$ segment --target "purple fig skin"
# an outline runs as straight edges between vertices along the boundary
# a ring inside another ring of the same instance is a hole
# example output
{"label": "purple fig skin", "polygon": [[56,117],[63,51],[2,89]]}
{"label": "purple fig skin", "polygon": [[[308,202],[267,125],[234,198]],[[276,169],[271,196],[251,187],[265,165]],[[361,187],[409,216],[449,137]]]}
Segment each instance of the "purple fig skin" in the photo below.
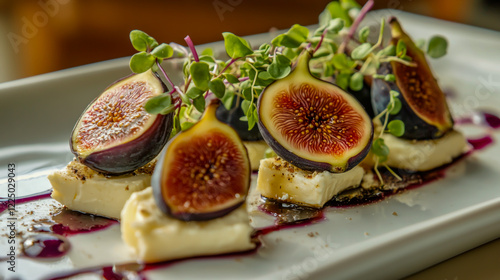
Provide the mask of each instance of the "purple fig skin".
{"label": "purple fig skin", "polygon": [[[233,198],[233,204],[223,209],[212,211],[194,213],[186,212],[178,212],[165,201],[163,193],[162,178],[164,170],[164,166],[166,157],[166,153],[172,145],[176,145],[177,139],[184,136],[182,134],[178,134],[171,139],[164,148],[159,158],[151,178],[151,184],[156,204],[162,212],[176,219],[187,221],[204,221],[222,217],[228,214],[243,205],[246,200],[246,194]],[[241,141],[241,139],[233,128],[228,125],[218,121],[226,129],[234,131],[235,137]],[[247,192],[251,182],[250,167],[248,166],[248,177],[246,182]],[[215,111],[218,105],[218,99],[210,103],[215,104],[211,109],[213,110],[213,114],[215,115]],[[245,147],[243,146],[241,151],[244,153],[244,157],[248,158],[248,153]],[[201,123],[198,123],[184,132],[194,131],[195,127]],[[210,110],[207,107],[205,114]],[[200,124],[203,125],[211,125],[209,124]]]}
{"label": "purple fig skin", "polygon": [[[116,146],[112,148],[93,153],[84,158],[80,158],[81,162],[92,169],[105,174],[112,175],[121,175],[132,172],[137,169],[145,165],[154,159],[161,151],[163,147],[167,142],[173,126],[173,114],[166,115],[157,115],[155,121],[149,129],[139,137],[129,142]],[[77,154],[72,149],[72,153]]]}
{"label": "purple fig skin", "polygon": [[[132,172],[153,160],[161,151],[169,139],[173,126],[173,113],[162,115],[151,116],[155,119],[153,123],[143,134],[131,141],[103,150],[92,153],[85,157],[80,157],[78,153],[73,146],[73,136],[77,127],[84,115],[82,114],[76,124],[72,132],[70,139],[70,150],[81,163],[98,172],[108,175],[116,176]],[[103,91],[103,93],[121,81],[129,79],[137,74],[132,74],[115,81]],[[160,82],[165,93],[168,89],[155,72],[155,76]],[[84,111],[85,113],[100,96],[91,102]]]}
{"label": "purple fig skin", "polygon": [[[437,127],[427,123],[416,115],[416,114],[401,93],[397,98],[401,101],[401,109],[399,113],[395,115],[389,115],[389,121],[396,120],[401,120],[405,125],[405,130],[401,138],[407,139],[424,140],[436,139],[441,138],[443,134]],[[372,100],[372,105],[376,115],[378,114],[387,108],[390,101],[390,90],[401,92],[395,82],[390,82],[379,79],[373,79],[371,90]],[[380,67],[378,73],[382,75],[391,74],[393,73],[391,65],[387,63]]]}
{"label": "purple fig skin", "polygon": [[[366,157],[370,150],[372,144],[373,138],[373,127],[371,133],[370,140],[368,144],[361,152],[351,158],[347,160],[347,164],[344,169],[340,170],[336,170],[331,164],[324,162],[318,162],[305,159],[298,156],[293,153],[285,148],[278,142],[272,137],[267,129],[259,119],[258,124],[259,129],[265,141],[277,155],[286,160],[292,164],[304,170],[313,171],[345,172],[351,169],[357,165]],[[259,101],[260,104],[260,98]]]}

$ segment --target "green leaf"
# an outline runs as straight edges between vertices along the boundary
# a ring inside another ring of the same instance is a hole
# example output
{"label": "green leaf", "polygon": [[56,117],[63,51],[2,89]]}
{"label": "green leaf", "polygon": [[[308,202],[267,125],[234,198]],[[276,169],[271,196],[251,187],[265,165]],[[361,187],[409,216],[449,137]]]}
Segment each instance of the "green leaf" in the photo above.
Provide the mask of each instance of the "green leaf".
{"label": "green leaf", "polygon": [[229,56],[230,57],[234,59],[242,57],[244,57],[253,53],[253,51],[251,48],[250,44],[244,39],[229,32],[224,32],[223,35],[224,39],[224,43],[226,51]]}
{"label": "green leaf", "polygon": [[265,71],[261,71],[260,73],[259,71],[258,77],[259,79],[266,80],[273,80],[273,77],[268,73],[270,72]]}
{"label": "green leaf", "polygon": [[211,80],[208,85],[211,92],[214,93],[216,97],[220,99],[221,98],[224,96],[226,88],[222,79],[221,78],[218,78]]}
{"label": "green leaf", "polygon": [[370,43],[363,43],[354,49],[351,54],[352,59],[361,60],[365,58],[370,54],[371,47],[372,47]]}
{"label": "green leaf", "polygon": [[387,126],[388,129],[391,134],[397,137],[401,137],[404,134],[405,130],[405,123],[400,120],[393,120],[389,122]]}
{"label": "green leaf", "polygon": [[338,18],[334,18],[329,21],[327,26],[326,28],[330,33],[337,34],[345,25],[345,21],[342,19]]}
{"label": "green leaf", "polygon": [[134,48],[138,51],[146,51],[148,48],[148,39],[146,39],[150,36],[148,35],[142,31],[138,30],[132,30],[129,35],[130,40]]}
{"label": "green leaf", "polygon": [[347,27],[351,26],[352,22],[352,20],[349,15],[347,10],[343,8],[339,2],[333,1],[328,4],[326,8],[328,11],[330,15],[330,19],[332,19],[339,18],[344,20],[345,22],[345,26]]}
{"label": "green leaf", "polygon": [[247,87],[243,89],[242,88],[241,92],[245,100],[252,100],[252,91],[251,87]]}
{"label": "green leaf", "polygon": [[187,95],[188,94],[182,94],[184,93],[180,94],[181,99],[184,104],[189,104],[187,105],[191,104],[191,100],[190,99]]}
{"label": "green leaf", "polygon": [[384,80],[390,82],[395,82],[396,79],[394,74],[388,74],[384,76]]}
{"label": "green leaf", "polygon": [[390,94],[392,97],[393,98],[397,97],[401,94],[399,92],[394,90],[390,90]]}
{"label": "green leaf", "polygon": [[384,48],[384,49],[380,51],[382,55],[389,56],[395,56],[396,54],[396,47],[394,45],[390,45]]}
{"label": "green leaf", "polygon": [[237,84],[239,83],[239,79],[233,75],[231,74],[224,74],[224,76],[229,83],[233,84]]}
{"label": "green leaf", "polygon": [[396,55],[401,58],[405,56],[406,56],[406,52],[407,48],[406,47],[406,43],[401,39],[399,39],[396,48]]}
{"label": "green leaf", "polygon": [[427,53],[430,57],[435,58],[439,58],[443,56],[447,53],[447,48],[448,44],[446,39],[444,37],[440,36],[435,36],[430,39],[427,50]]}
{"label": "green leaf", "polygon": [[395,98],[392,104],[392,106],[390,103],[388,107],[391,107],[389,108],[389,112],[391,115],[395,115],[399,113],[402,107],[402,104],[399,98]]}
{"label": "green leaf", "polygon": [[294,50],[291,48],[285,48],[282,53],[284,55],[289,59],[291,60],[295,59],[298,55],[298,53]]}
{"label": "green leaf", "polygon": [[164,108],[160,113],[160,114],[164,115],[172,113],[176,108],[175,109],[175,105],[171,105],[169,106]]}
{"label": "green leaf", "polygon": [[340,87],[345,90],[347,90],[348,86],[349,86],[350,80],[351,75],[346,73],[341,73],[336,76],[336,80],[335,83]]}
{"label": "green leaf", "polygon": [[226,90],[226,92],[224,96],[221,100],[221,101],[226,109],[229,110],[232,108],[232,103],[235,96],[235,92],[231,90]]}
{"label": "green leaf", "polygon": [[383,138],[378,138],[373,142],[372,147],[372,151],[376,156],[381,157],[387,157],[389,154],[389,149],[385,143]]}
{"label": "green leaf", "polygon": [[206,62],[210,65],[212,65],[216,63],[215,59],[212,56],[202,55],[200,57],[199,55],[199,60],[202,61]]}
{"label": "green leaf", "polygon": [[209,89],[208,84],[211,78],[211,75],[209,71],[209,65],[205,62],[193,62],[191,65],[189,70],[191,75],[192,80],[196,86],[197,87],[205,91]]}
{"label": "green leaf", "polygon": [[285,34],[280,35],[274,39],[273,38],[272,44],[276,46],[283,46],[291,48],[296,48],[306,41],[309,35],[309,29],[305,27],[298,24],[294,24]]}
{"label": "green leaf", "polygon": [[366,42],[370,32],[370,28],[369,26],[365,26],[360,30],[358,34],[359,40],[361,43],[365,43]]}
{"label": "green leaf", "polygon": [[277,54],[275,57],[275,61],[279,64],[283,66],[290,66],[291,64],[291,60],[287,57],[285,55]]}
{"label": "green leaf", "polygon": [[187,92],[186,95],[188,97],[192,99],[194,99],[204,94],[205,91],[196,87],[190,87]]}
{"label": "green leaf", "polygon": [[163,43],[153,49],[154,50],[150,53],[154,56],[161,59],[165,59],[170,57],[172,56],[174,52],[173,48],[170,45]]}
{"label": "green leaf", "polygon": [[363,84],[364,78],[362,73],[356,72],[350,78],[349,86],[352,90],[357,91],[361,90],[363,88]]}
{"label": "green leaf", "polygon": [[144,52],[140,52],[133,55],[130,60],[129,65],[131,70],[135,73],[142,73],[148,70],[152,67],[155,62],[155,57],[148,53]]}
{"label": "green leaf", "polygon": [[205,100],[203,95],[202,95],[194,99],[193,100],[193,106],[201,113],[203,113],[205,108]]}
{"label": "green leaf", "polygon": [[181,130],[184,131],[185,131],[192,127],[195,123],[191,122],[186,122],[188,121],[184,122],[181,125]]}
{"label": "green leaf", "polygon": [[200,55],[205,56],[212,56],[214,55],[213,50],[212,48],[207,48],[203,49],[201,53],[200,54]]}
{"label": "green leaf", "polygon": [[240,105],[242,110],[245,114],[246,115],[247,115],[251,105],[252,105],[251,101],[247,100],[243,100]]}
{"label": "green leaf", "polygon": [[147,101],[145,105],[145,109],[148,113],[153,114],[158,114],[164,109],[172,104],[171,96],[167,94],[162,94],[151,98]]}
{"label": "green leaf", "polygon": [[248,129],[249,131],[254,127],[258,120],[258,116],[257,114],[255,105],[252,104],[252,106],[249,111],[249,114],[247,115],[248,121]]}
{"label": "green leaf", "polygon": [[339,70],[349,70],[355,67],[355,62],[353,61],[349,58],[343,53],[338,53],[340,54],[335,54],[333,58],[332,57],[332,62],[335,68]]}
{"label": "green leaf", "polygon": [[281,79],[287,76],[291,71],[291,67],[289,64],[288,66],[279,64],[275,61],[268,67],[268,71],[271,76],[275,79]]}
{"label": "green leaf", "polygon": [[359,9],[361,8],[361,5],[354,0],[340,0],[340,1],[342,8],[346,9],[347,10],[354,8]]}
{"label": "green leaf", "polygon": [[172,137],[176,134],[181,130],[180,120],[178,116],[179,115],[174,115],[173,126],[173,127],[171,134],[171,138]]}

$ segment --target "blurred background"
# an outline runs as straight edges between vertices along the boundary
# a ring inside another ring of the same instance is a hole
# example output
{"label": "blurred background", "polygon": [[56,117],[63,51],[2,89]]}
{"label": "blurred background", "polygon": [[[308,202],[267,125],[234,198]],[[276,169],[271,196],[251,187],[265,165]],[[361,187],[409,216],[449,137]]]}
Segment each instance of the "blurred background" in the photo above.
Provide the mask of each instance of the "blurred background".
{"label": "blurred background", "polygon": [[[176,42],[184,45],[184,36],[190,35],[195,44],[200,44],[222,40],[221,32],[228,31],[241,36],[266,32],[273,28],[285,29],[296,23],[303,25],[309,25],[317,23],[318,16],[330,0],[190,0],[180,1],[158,0],[139,1],[135,0],[0,0],[0,75],[0,82],[12,80],[105,60],[132,55],[134,51],[129,42],[128,35],[131,30],[138,29],[145,31],[161,42]],[[500,1],[494,0],[376,0],[375,10],[390,8],[487,28],[500,30]],[[367,0],[357,0],[361,5]]]}

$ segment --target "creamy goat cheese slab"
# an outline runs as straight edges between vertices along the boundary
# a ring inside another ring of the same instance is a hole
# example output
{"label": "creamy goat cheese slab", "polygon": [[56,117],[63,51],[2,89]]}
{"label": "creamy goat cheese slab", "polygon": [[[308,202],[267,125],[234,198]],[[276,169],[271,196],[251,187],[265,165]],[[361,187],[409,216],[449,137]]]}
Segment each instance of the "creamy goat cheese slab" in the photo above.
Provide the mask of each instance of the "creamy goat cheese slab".
{"label": "creamy goat cheese slab", "polygon": [[390,152],[386,163],[390,166],[402,169],[417,171],[427,171],[452,162],[452,160],[467,151],[468,147],[468,143],[464,135],[458,131],[454,130],[447,133],[442,137],[438,139],[426,140],[410,140],[399,138],[389,134],[384,134],[383,138],[385,143],[389,148]]}
{"label": "creamy goat cheese slab", "polygon": [[327,171],[319,172],[306,171],[294,166],[280,158],[276,157],[261,160],[257,182],[257,190],[265,197],[281,201],[286,202],[320,208],[335,195],[351,187],[355,187],[359,186],[364,174],[364,169],[358,166],[346,172],[340,173],[332,173]]}
{"label": "creamy goat cheese slab", "polygon": [[69,209],[82,212],[111,218],[119,220],[121,211],[126,202],[134,192],[140,191],[151,185],[151,174],[155,164],[151,163],[129,174],[118,176],[106,176],[91,169],[76,161],[71,161],[64,169],[56,171],[47,177],[53,187],[52,198],[64,205]]}
{"label": "creamy goat cheese slab", "polygon": [[260,161],[265,157],[265,153],[266,151],[269,147],[265,141],[244,141],[243,143],[247,150],[252,170],[257,170],[259,169]]}
{"label": "creamy goat cheese slab", "polygon": [[124,207],[121,214],[121,225],[122,239],[135,253],[138,259],[145,262],[158,262],[175,259],[197,256],[213,255],[251,250],[257,246],[250,240],[253,229],[250,224],[245,204],[225,216],[205,221],[182,221],[171,217],[163,213],[156,205],[151,187],[141,191],[133,194]]}

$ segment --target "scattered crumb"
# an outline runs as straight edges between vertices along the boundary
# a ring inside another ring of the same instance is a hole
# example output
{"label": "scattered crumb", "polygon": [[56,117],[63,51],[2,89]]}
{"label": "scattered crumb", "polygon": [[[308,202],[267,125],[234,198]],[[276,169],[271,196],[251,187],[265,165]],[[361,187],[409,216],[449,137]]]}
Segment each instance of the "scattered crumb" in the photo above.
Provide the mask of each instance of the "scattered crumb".
{"label": "scattered crumb", "polygon": [[307,234],[310,238],[311,237],[319,236],[319,233],[317,232],[310,232]]}
{"label": "scattered crumb", "polygon": [[369,233],[367,232],[364,233],[365,236],[369,236]]}
{"label": "scattered crumb", "polygon": [[394,216],[398,216],[398,213],[397,212],[393,212],[392,215]]}

